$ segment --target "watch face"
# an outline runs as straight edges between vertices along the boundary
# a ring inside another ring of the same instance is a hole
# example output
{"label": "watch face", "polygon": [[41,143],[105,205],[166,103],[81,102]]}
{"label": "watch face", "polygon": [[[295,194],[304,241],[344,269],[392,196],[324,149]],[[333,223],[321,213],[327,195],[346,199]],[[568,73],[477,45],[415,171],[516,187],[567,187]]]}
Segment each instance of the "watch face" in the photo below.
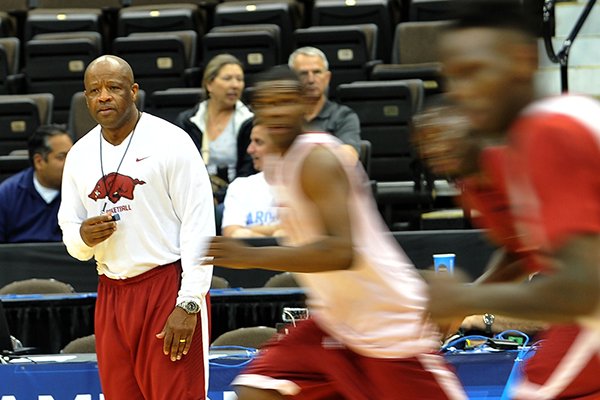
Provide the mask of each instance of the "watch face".
{"label": "watch face", "polygon": [[495,316],[491,314],[484,314],[483,319],[485,324],[488,325],[492,325],[494,322]]}
{"label": "watch face", "polygon": [[183,302],[181,305],[182,308],[187,312],[191,314],[198,313],[200,308],[198,303],[191,301],[187,301],[189,302]]}

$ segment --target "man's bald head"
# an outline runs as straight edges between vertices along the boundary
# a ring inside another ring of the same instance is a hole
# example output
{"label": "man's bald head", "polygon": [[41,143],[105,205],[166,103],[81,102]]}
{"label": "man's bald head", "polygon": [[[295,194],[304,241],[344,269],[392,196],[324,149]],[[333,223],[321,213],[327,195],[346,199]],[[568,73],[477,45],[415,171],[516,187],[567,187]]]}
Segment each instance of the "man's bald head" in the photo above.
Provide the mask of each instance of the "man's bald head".
{"label": "man's bald head", "polygon": [[85,71],[84,80],[85,81],[90,73],[92,73],[98,70],[110,70],[120,74],[123,78],[127,80],[131,83],[134,83],[134,76],[133,71],[130,65],[123,59],[117,56],[111,55],[104,55],[97,58],[90,63]]}
{"label": "man's bald head", "polygon": [[113,142],[118,142],[128,134],[139,118],[139,114],[135,104],[139,88],[134,81],[133,72],[129,64],[121,58],[111,55],[104,55],[91,62],[85,72],[84,81],[86,102],[91,115],[102,127],[105,135],[114,134]]}

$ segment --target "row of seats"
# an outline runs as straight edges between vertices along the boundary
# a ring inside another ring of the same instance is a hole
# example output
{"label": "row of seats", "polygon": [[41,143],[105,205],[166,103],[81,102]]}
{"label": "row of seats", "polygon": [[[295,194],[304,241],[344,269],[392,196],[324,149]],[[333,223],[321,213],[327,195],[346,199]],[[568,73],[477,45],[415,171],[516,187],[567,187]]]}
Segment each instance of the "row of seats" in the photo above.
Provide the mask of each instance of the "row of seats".
{"label": "row of seats", "polygon": [[[330,98],[338,98],[337,88],[340,84],[366,80],[425,79],[427,91],[440,92],[439,65],[434,47],[430,46],[447,21],[409,22],[398,24],[394,38],[395,44],[390,63],[383,64],[375,56],[377,28],[374,24],[339,27],[311,27],[294,31],[293,47],[314,46],[324,51],[329,60],[332,73]],[[0,94],[54,93],[53,122],[67,123],[72,95],[83,89],[83,74],[89,62],[104,53],[98,32],[40,33],[24,44],[24,68],[19,68],[19,43],[17,38],[0,38]],[[201,66],[196,61],[196,51],[200,44],[193,30],[164,33],[139,33],[114,39],[112,54],[120,55],[130,63],[141,86],[148,94],[174,87],[200,87]],[[232,26],[216,28],[203,37],[201,46],[206,60],[226,52],[234,55],[244,62],[248,86],[256,74],[274,65],[282,63],[279,38],[276,25],[255,25],[251,26]],[[148,96],[146,105],[150,105]]]}
{"label": "row of seats", "polygon": [[[393,37],[394,26],[399,22],[409,20],[401,17],[404,2],[400,0],[316,0],[310,7],[310,18],[307,3],[294,0],[262,0],[257,2],[237,0],[215,4],[209,9],[197,4],[185,2],[169,4],[159,4],[124,7],[117,10],[115,15],[110,15],[107,8],[93,8],[88,4],[71,8],[46,8],[42,7],[27,11],[13,31],[15,36],[26,42],[41,33],[72,31],[97,31],[103,36],[105,46],[109,47],[115,37],[121,37],[141,32],[193,30],[201,37],[214,27],[236,25],[272,24],[279,26],[282,48],[282,56],[287,56],[292,49],[293,32],[297,29],[313,26],[341,26],[363,24],[375,24],[379,30],[377,55],[381,60],[388,61]],[[414,9],[421,9],[424,3],[440,4],[439,0],[435,2],[414,0],[409,5]],[[5,31],[10,31],[10,17],[6,14]]]}

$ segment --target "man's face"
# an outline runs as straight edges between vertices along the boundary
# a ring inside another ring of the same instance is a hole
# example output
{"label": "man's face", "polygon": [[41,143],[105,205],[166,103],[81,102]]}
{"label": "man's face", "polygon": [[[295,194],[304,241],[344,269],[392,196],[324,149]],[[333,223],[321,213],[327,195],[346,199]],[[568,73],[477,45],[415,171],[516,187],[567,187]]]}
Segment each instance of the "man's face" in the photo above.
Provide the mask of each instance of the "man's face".
{"label": "man's face", "polygon": [[118,129],[128,122],[129,114],[128,112],[134,104],[138,89],[138,85],[132,82],[131,80],[119,65],[113,62],[108,61],[104,61],[97,64],[87,72],[84,81],[86,102],[91,115],[103,128],[112,129]]}
{"label": "man's face", "polygon": [[521,61],[515,52],[518,45],[510,43],[510,38],[505,38],[502,33],[511,34],[502,30],[482,28],[468,28],[448,32],[440,38],[440,52],[449,95],[468,119],[475,130],[484,133],[495,133],[505,130],[522,106],[523,99],[521,95],[523,86],[532,84],[531,77],[524,76]]}
{"label": "man's face", "polygon": [[51,150],[45,157],[40,154],[35,154],[33,158],[34,165],[38,179],[44,186],[55,189],[60,189],[61,186],[63,170],[66,157],[73,144],[69,134],[62,134],[51,137],[48,142],[50,146]]}
{"label": "man's face", "polygon": [[331,72],[326,69],[323,60],[318,56],[311,56],[300,54],[296,56],[293,64],[293,68],[299,76],[305,88],[306,96],[313,99],[318,99],[325,95],[330,82]]}
{"label": "man's face", "polygon": [[263,171],[264,156],[272,151],[272,142],[268,132],[268,128],[263,125],[259,124],[254,126],[251,132],[251,141],[246,152],[252,157],[254,169],[258,171]]}
{"label": "man's face", "polygon": [[302,96],[301,91],[297,84],[291,81],[274,81],[260,84],[256,89],[252,103],[252,107],[255,114],[255,118],[259,123],[267,128],[273,144],[278,148],[284,150],[288,148],[298,134],[302,133],[305,108],[305,98]]}

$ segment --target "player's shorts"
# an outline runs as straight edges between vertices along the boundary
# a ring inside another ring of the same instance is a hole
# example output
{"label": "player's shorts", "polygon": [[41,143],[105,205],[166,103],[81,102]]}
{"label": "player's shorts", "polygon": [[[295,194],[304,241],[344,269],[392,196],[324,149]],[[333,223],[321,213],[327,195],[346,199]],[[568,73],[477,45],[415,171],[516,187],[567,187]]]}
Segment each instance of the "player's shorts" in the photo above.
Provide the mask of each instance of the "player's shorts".
{"label": "player's shorts", "polygon": [[559,325],[551,327],[542,337],[543,341],[533,357],[527,360],[524,369],[524,377],[511,392],[513,399],[524,400],[551,400],[561,399],[600,400],[600,334],[597,330],[593,330],[577,325]]}
{"label": "player's shorts", "polygon": [[435,354],[424,354],[409,358],[398,359],[365,357],[350,350],[321,330],[313,320],[309,319],[301,322],[287,334],[271,340],[261,351],[244,372],[237,377],[232,384],[277,391],[283,395],[306,400],[322,399],[373,400],[430,399],[467,399],[458,379],[446,363],[442,356]]}

